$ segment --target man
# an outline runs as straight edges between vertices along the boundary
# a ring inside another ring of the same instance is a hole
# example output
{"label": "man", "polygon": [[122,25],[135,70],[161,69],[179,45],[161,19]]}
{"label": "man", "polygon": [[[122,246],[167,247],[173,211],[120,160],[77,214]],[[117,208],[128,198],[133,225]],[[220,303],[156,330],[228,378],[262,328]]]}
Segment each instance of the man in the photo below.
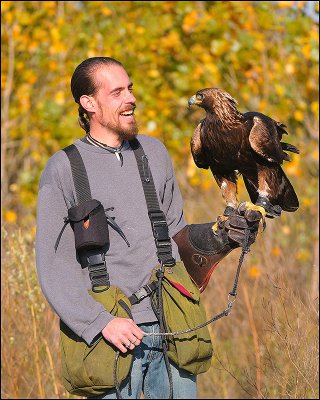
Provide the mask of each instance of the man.
{"label": "man", "polygon": [[[134,114],[136,102],[133,92],[133,84],[121,63],[109,57],[94,57],[84,61],[76,68],[71,81],[71,90],[79,109],[79,123],[86,133],[84,138],[75,142],[86,168],[93,198],[100,201],[123,232],[130,248],[115,229],[109,229],[110,246],[106,254],[106,262],[111,284],[120,288],[125,295],[129,296],[148,282],[152,270],[157,263],[156,248],[135,157],[127,140],[137,137],[147,155],[161,209],[165,214],[171,239],[187,226],[183,215],[181,195],[174,174],[170,158],[163,144],[157,139],[143,135],[137,135],[138,129]],[[90,283],[88,269],[81,267],[75,251],[73,230],[68,225],[56,251],[54,245],[61,229],[61,224],[69,209],[76,204],[75,193],[70,164],[65,152],[59,151],[50,158],[41,177],[38,200],[36,249],[38,277],[43,292],[49,303],[60,318],[71,330],[90,346],[101,335],[123,353],[133,352],[134,360],[130,376],[121,385],[121,393],[124,398],[139,398],[143,391],[145,398],[168,398],[169,384],[160,338],[144,336],[144,332],[159,332],[159,326],[148,296],[132,307],[132,318],[114,317],[98,302],[89,295]],[[174,398],[197,398],[196,377],[171,364]],[[116,389],[108,389],[100,398],[116,398]],[[179,261],[179,254],[177,244],[172,240],[172,256]]]}

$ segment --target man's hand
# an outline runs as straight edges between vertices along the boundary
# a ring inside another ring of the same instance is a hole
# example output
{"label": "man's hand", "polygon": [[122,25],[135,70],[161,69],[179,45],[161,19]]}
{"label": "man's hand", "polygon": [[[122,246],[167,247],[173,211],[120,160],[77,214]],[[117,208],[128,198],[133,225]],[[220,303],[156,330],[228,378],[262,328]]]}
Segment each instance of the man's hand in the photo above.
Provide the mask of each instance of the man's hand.
{"label": "man's hand", "polygon": [[110,321],[102,331],[102,334],[106,340],[107,340],[119,349],[122,353],[126,353],[128,349],[133,350],[136,346],[140,344],[142,339],[145,333],[136,325],[132,319],[121,318],[117,317]]}

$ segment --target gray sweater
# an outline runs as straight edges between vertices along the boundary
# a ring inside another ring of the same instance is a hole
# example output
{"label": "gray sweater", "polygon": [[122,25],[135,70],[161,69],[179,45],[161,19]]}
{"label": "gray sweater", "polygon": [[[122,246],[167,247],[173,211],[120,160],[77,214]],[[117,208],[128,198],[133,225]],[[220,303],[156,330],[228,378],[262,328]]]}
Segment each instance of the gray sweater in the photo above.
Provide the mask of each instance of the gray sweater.
{"label": "gray sweater", "polygon": [[[53,247],[63,225],[63,218],[67,216],[67,210],[76,204],[76,199],[70,164],[65,152],[60,150],[49,159],[41,177],[39,189],[37,211],[36,260],[39,282],[46,299],[57,314],[75,333],[90,344],[113,317],[101,304],[93,299],[88,292],[91,286],[87,268],[82,268],[76,258],[73,229],[67,225],[56,252]],[[77,140],[75,144],[80,152],[86,168],[91,188],[92,198],[99,200],[105,208],[114,207],[113,211],[109,213],[120,227],[131,245],[129,248],[117,232],[110,227],[110,247],[107,253],[107,266],[111,284],[118,287],[128,296],[148,283],[152,269],[158,264],[155,245],[143,190],[134,154],[127,141],[122,148],[123,162],[122,166],[116,156],[104,149]],[[136,135],[148,157],[160,206],[166,216],[171,238],[186,225],[183,215],[181,195],[174,174],[171,161],[165,146],[157,139],[143,135]],[[131,309],[135,323],[143,323],[156,321],[148,296]],[[174,257],[179,261],[179,255],[176,244],[172,241]]]}

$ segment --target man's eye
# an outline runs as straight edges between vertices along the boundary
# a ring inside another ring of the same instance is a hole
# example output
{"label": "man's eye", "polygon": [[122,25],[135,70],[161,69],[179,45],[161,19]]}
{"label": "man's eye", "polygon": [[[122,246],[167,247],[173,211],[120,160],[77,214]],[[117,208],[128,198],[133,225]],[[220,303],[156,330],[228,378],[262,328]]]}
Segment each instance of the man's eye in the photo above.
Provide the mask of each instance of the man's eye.
{"label": "man's eye", "polygon": [[121,91],[117,91],[112,94],[116,97],[120,95]]}

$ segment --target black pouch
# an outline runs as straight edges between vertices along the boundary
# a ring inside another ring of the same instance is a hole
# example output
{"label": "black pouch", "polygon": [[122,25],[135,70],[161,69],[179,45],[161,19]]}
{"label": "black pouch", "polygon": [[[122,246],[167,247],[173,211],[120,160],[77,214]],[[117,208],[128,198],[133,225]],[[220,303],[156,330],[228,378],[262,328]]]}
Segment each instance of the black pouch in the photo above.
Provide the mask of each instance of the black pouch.
{"label": "black pouch", "polygon": [[68,216],[65,220],[64,225],[57,239],[55,246],[56,251],[64,230],[69,222],[74,232],[75,242],[75,247],[79,255],[84,250],[88,250],[98,248],[102,248],[109,245],[109,239],[108,220],[101,202],[95,199],[91,199],[72,207],[68,211]]}
{"label": "black pouch", "polygon": [[68,219],[74,232],[75,240],[75,247],[78,252],[99,247],[103,247],[109,244],[109,240],[108,221],[102,204],[97,199],[92,199],[73,207],[68,210]]}

